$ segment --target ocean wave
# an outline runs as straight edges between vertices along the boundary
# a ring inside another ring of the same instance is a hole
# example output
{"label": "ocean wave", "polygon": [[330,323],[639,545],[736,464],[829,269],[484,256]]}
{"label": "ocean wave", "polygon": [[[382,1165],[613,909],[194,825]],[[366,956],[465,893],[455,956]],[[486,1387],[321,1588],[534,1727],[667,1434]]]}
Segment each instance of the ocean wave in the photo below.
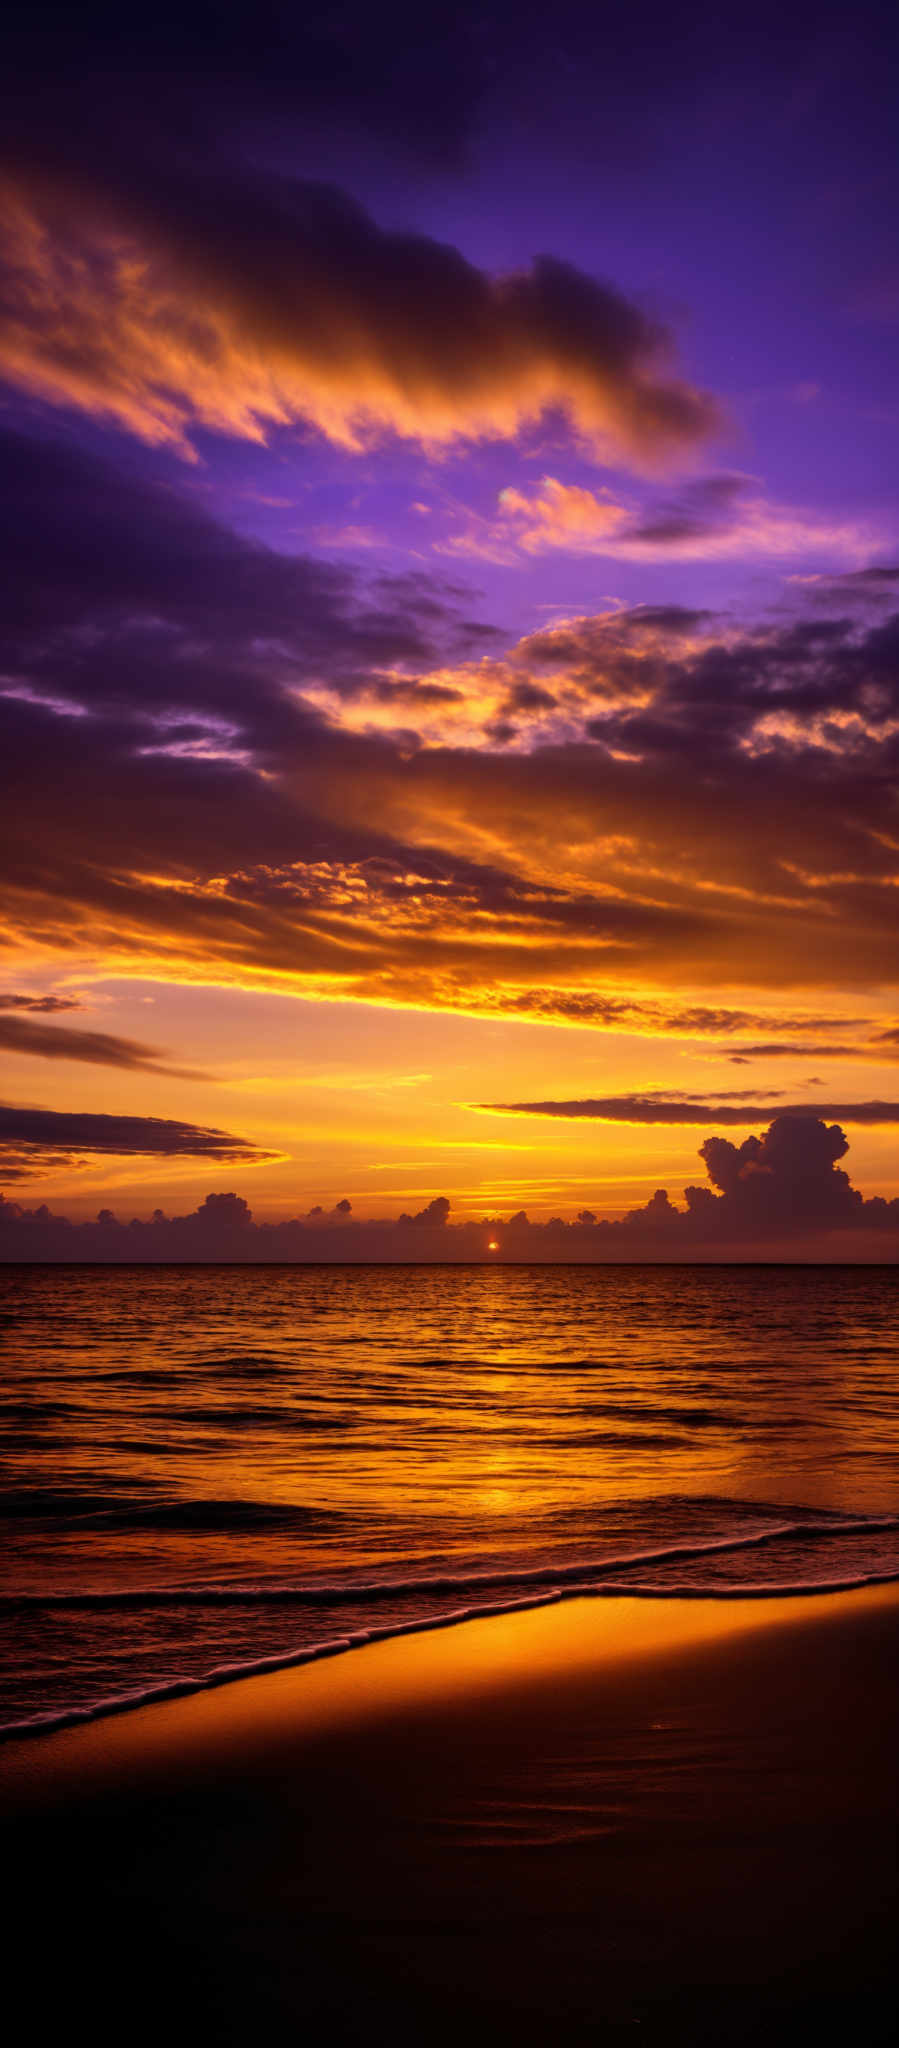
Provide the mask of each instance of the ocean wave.
{"label": "ocean wave", "polygon": [[[104,1588],[95,1590],[34,1590],[0,1593],[0,1611],[30,1608],[74,1609],[297,1604],[318,1605],[367,1604],[399,1597],[462,1593],[483,1589],[529,1587],[563,1588],[575,1584],[585,1591],[607,1581],[609,1574],[622,1575],[649,1566],[710,1559],[784,1542],[818,1543],[899,1529],[899,1516],[884,1515],[823,1520],[793,1519],[751,1531],[665,1545],[621,1555],[520,1567],[370,1579],[274,1584],[239,1583]],[[142,1519],[157,1514],[163,1526],[198,1526],[162,1520],[165,1514],[239,1506],[245,1507],[250,1521],[255,1504],[201,1502],[138,1510]],[[285,1513],[302,1516],[339,1520],[337,1511],[289,1509]],[[216,1527],[214,1520],[206,1520],[202,1527]]]}

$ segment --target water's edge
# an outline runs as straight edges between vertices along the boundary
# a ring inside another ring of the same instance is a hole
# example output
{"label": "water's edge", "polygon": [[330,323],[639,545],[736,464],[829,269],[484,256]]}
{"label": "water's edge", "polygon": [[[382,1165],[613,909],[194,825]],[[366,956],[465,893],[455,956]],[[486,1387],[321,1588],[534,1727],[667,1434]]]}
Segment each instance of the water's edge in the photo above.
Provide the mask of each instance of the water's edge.
{"label": "water's edge", "polygon": [[359,1631],[291,1651],[215,1667],[207,1673],[154,1684],[139,1691],[0,1726],[0,1744],[37,1738],[90,1722],[210,1690],[283,1669],[298,1668],[374,1644],[415,1634],[451,1628],[474,1621],[543,1608],[573,1599],[636,1598],[686,1602],[782,1599],[832,1596],[899,1581],[899,1568],[888,1572],[863,1574],[844,1580],[711,1588],[686,1585],[663,1589],[646,1584],[613,1581],[556,1586],[534,1597],[463,1608],[444,1614]]}

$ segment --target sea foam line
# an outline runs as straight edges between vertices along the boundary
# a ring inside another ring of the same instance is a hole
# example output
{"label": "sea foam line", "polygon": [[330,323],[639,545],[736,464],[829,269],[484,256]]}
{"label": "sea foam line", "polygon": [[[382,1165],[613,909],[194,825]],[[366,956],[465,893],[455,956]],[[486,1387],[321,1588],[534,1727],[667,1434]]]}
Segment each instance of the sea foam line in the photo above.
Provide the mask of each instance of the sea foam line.
{"label": "sea foam line", "polygon": [[611,1581],[568,1585],[530,1598],[459,1609],[447,1614],[373,1627],[313,1645],[250,1660],[216,1666],[209,1673],[165,1681],[134,1692],[0,1726],[0,1743],[46,1735],[102,1718],[196,1694],[264,1674],[317,1662],[378,1642],[456,1626],[466,1622],[536,1609],[578,1598],[710,1599],[715,1600],[813,1597],[857,1590],[899,1580],[899,1565],[891,1572],[862,1574],[839,1580],[707,1589],[686,1584],[673,1588]]}

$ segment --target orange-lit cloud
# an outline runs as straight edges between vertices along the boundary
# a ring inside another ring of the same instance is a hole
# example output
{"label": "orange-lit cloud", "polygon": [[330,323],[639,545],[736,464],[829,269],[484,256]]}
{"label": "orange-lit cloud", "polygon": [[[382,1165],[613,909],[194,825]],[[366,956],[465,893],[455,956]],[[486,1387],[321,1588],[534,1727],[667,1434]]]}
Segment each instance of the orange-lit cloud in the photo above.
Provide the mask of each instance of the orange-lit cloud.
{"label": "orange-lit cloud", "polygon": [[635,562],[675,560],[697,562],[814,556],[852,562],[867,560],[883,539],[872,522],[827,515],[772,502],[761,492],[754,479],[738,475],[705,477],[686,487],[678,499],[640,508],[625,504],[605,489],[595,490],[547,476],[530,490],[502,489],[494,518],[471,516],[461,531],[438,543],[437,552],[512,565],[522,556],[535,556],[553,551]]}
{"label": "orange-lit cloud", "polygon": [[307,421],[340,446],[357,450],[387,431],[436,448],[462,438],[512,438],[550,412],[561,413],[592,452],[653,470],[690,453],[721,424],[717,405],[670,368],[670,337],[613,288],[547,256],[521,272],[495,278],[471,266],[456,250],[420,235],[387,233],[348,197],[329,187],[267,177],[231,179],[224,172],[142,184],[123,178],[113,192],[84,174],[64,180],[11,170],[0,189],[0,245],[6,277],[0,312],[0,371],[11,383],[42,399],[112,420],[142,439],[193,456],[191,433],[199,425],[260,442],[272,427]]}
{"label": "orange-lit cloud", "polygon": [[[644,1003],[650,1030],[694,1006],[743,1012],[752,1043],[777,1035],[768,1010],[786,992],[787,1038],[805,1034],[809,1009],[824,1019],[822,1038],[841,1041],[842,990],[897,987],[895,766],[899,671],[896,622],[842,596],[838,612],[797,606],[755,625],[667,604],[569,618],[478,660],[445,651],[458,629],[451,594],[419,576],[360,584],[351,573],[244,542],[170,493],[115,479],[85,456],[4,440],[9,455],[0,502],[13,603],[0,647],[8,780],[3,941],[18,967],[64,959],[118,972],[415,1007],[608,1025],[611,1004]],[[133,1038],[129,1058],[154,1057]]]}
{"label": "orange-lit cloud", "polygon": [[577,552],[603,552],[608,542],[628,519],[627,511],[606,490],[594,491],[579,486],[565,485],[549,475],[531,495],[508,486],[499,494],[501,521],[520,547],[530,554],[554,547]]}

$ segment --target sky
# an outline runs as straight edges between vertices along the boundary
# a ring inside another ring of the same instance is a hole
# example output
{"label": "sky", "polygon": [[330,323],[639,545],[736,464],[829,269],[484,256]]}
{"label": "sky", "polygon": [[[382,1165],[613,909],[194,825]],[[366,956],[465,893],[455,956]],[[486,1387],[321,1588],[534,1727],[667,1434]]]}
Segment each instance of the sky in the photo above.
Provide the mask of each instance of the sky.
{"label": "sky", "polygon": [[[867,1202],[899,1198],[899,805],[899,292],[896,14],[888,5],[824,6],[449,6],[57,7],[13,5],[0,93],[0,521],[3,531],[0,978],[0,1186],[12,1204],[88,1219],[199,1213],[209,1192],[231,1191],[271,1228],[317,1211],[336,1230],[448,1204],[453,1228],[524,1213],[539,1227],[586,1212],[614,1223],[696,1183],[737,1201],[710,1135],[792,1195],[768,1204],[780,1230],[850,1223],[841,1159],[850,1143],[854,1227],[884,1227]],[[800,1111],[808,1144],[800,1166],[777,1118]],[[756,1240],[760,1214],[731,1208],[732,1229]]]}

